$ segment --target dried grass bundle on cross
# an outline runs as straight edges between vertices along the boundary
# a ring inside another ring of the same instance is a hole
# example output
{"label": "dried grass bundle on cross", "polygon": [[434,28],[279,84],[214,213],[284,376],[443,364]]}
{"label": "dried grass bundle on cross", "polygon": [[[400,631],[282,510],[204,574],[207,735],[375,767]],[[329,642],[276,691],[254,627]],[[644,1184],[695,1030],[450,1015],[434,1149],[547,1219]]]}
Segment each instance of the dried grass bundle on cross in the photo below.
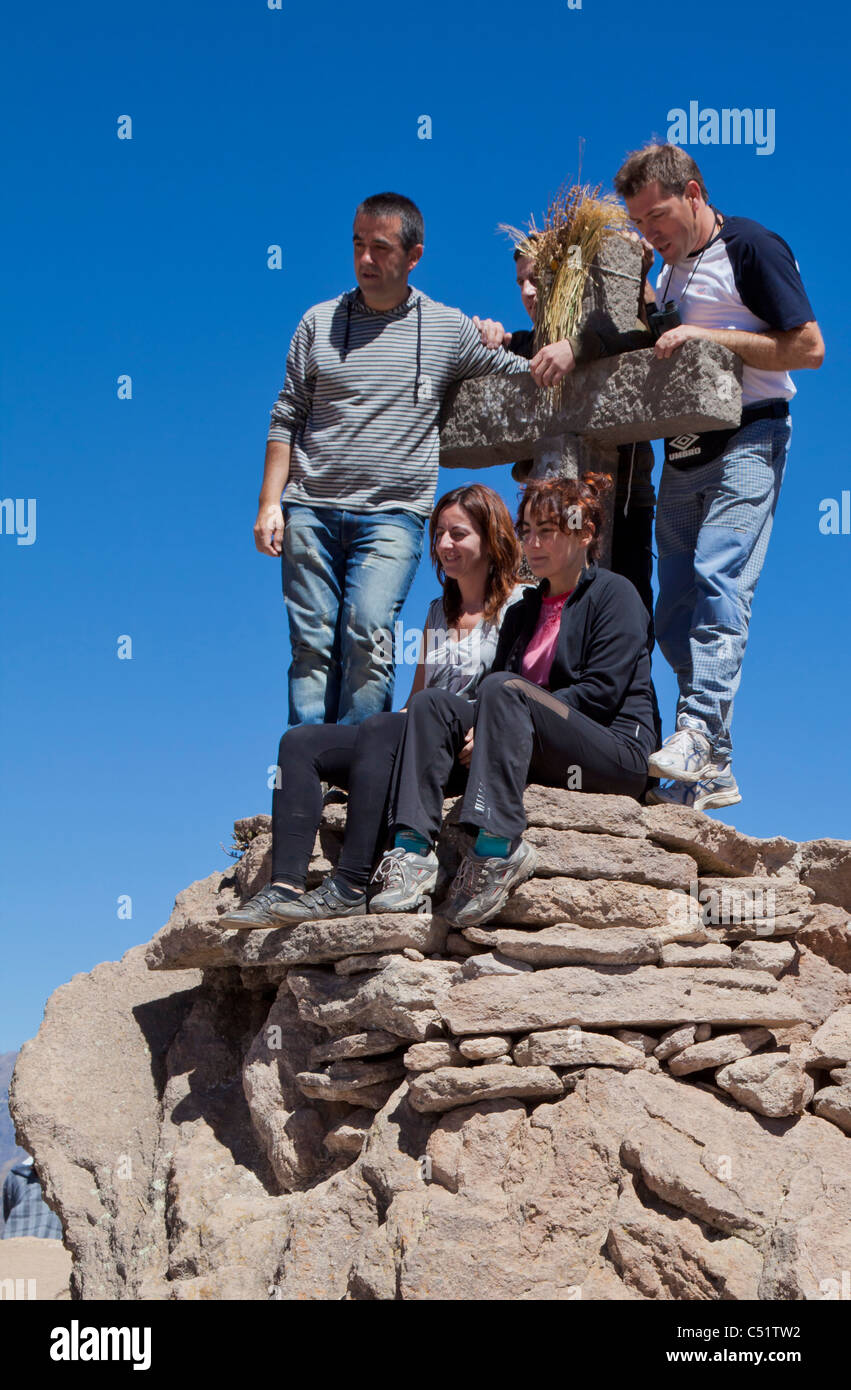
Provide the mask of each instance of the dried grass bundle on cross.
{"label": "dried grass bundle on cross", "polygon": [[535,329],[535,348],[571,337],[578,326],[585,284],[590,266],[606,237],[626,231],[629,216],[614,194],[601,194],[602,185],[573,185],[561,189],[548,206],[540,230],[531,218],[527,232],[503,223],[499,228],[512,238],[521,254],[534,262],[537,285],[537,307]]}

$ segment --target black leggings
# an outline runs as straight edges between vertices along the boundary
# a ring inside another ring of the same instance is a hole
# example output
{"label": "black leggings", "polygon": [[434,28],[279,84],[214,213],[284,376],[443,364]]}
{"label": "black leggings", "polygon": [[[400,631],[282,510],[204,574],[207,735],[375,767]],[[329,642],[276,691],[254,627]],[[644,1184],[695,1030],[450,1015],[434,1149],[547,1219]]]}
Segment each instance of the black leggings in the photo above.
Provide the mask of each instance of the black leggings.
{"label": "black leggings", "polygon": [[409,702],[408,719],[393,779],[391,819],[396,828],[408,827],[434,842],[440,831],[444,795],[457,777],[456,758],[470,727],[475,724],[474,748],[459,821],[512,841],[522,835],[526,825],[522,794],[527,783],[640,797],[647,782],[647,759],[637,742],[571,708],[539,686],[518,675],[503,671],[489,674],[480,685],[476,706],[435,687],[421,692]]}
{"label": "black leggings", "polygon": [[281,784],[273,793],[273,839],[272,880],[303,888],[323,809],[321,780],[349,790],[345,836],[337,872],[351,888],[365,892],[374,860],[384,845],[387,829],[387,800],[395,758],[406,725],[405,713],[378,713],[358,725],[302,725],[289,730],[280,741],[278,760]]}

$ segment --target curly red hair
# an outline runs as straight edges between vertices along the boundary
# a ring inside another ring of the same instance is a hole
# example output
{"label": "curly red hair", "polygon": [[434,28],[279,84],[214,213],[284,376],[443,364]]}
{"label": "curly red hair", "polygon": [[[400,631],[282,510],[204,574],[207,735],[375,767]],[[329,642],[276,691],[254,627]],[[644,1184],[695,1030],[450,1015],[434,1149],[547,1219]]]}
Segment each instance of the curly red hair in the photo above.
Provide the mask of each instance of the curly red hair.
{"label": "curly red hair", "polygon": [[613,485],[612,478],[606,474],[587,473],[581,480],[557,476],[530,480],[520,495],[516,525],[519,532],[528,513],[529,518],[539,522],[547,520],[564,532],[575,531],[593,535],[587,554],[590,561],[596,560],[606,512],[605,500]]}

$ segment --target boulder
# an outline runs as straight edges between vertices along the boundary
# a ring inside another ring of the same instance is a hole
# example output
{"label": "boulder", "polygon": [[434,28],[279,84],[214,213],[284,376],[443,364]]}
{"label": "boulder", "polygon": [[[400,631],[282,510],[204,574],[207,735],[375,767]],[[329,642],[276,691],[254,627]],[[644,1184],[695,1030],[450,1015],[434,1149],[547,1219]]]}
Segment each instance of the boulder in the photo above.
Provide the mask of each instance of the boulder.
{"label": "boulder", "polygon": [[704,813],[691,808],[661,805],[645,808],[643,816],[646,832],[654,842],[668,849],[687,853],[693,858],[702,874],[753,877],[769,876],[779,879],[797,880],[796,862],[799,848],[795,842],[781,837],[762,839],[746,835]]}
{"label": "boulder", "polygon": [[851,1135],[851,1082],[840,1085],[826,1087],[816,1093],[813,1102],[813,1109],[817,1115],[832,1122],[847,1134]]}
{"label": "boulder", "polygon": [[697,881],[697,871],[693,859],[686,855],[672,853],[642,838],[600,834],[591,835],[577,830],[559,830],[544,826],[530,826],[523,837],[538,849],[539,860],[535,874],[540,877],[568,876],[583,879],[606,879],[639,883],[687,891],[691,883]]}
{"label": "boulder", "polygon": [[745,1058],[722,1067],[716,1074],[716,1083],[742,1104],[762,1115],[778,1118],[801,1113],[813,1097],[815,1084],[796,1060],[782,1053],[770,1053]]}
{"label": "boulder", "polygon": [[460,1068],[444,1067],[417,1075],[410,1083],[409,1092],[410,1104],[421,1113],[440,1112],[474,1102],[507,1098],[551,1098],[563,1095],[563,1086],[557,1074],[545,1065],[524,1067],[494,1062],[486,1065]]}
{"label": "boulder", "polygon": [[598,929],[561,924],[536,930],[469,928],[464,932],[469,941],[478,945],[492,945],[501,956],[535,966],[578,964],[649,964],[658,960],[661,948],[658,934],[644,929],[627,927]]}
{"label": "boulder", "polygon": [[796,947],[789,941],[776,942],[764,940],[745,940],[733,949],[731,962],[735,967],[756,970],[766,971],[777,978],[792,964],[796,957]]}
{"label": "boulder", "polygon": [[816,897],[823,902],[835,905],[851,913],[851,842],[844,840],[825,838],[803,843],[800,847],[801,855],[801,882],[814,891]]}
{"label": "boulder", "polygon": [[337,1028],[387,1031],[405,1040],[420,1041],[439,1033],[441,1029],[440,1005],[447,994],[458,968],[450,963],[432,961],[410,962],[401,957],[393,957],[384,969],[346,979],[320,970],[291,970],[287,977],[288,987],[297,998],[299,1015],[304,1020],[331,1030]]}
{"label": "boulder", "polygon": [[513,1054],[514,1060],[521,1067],[544,1065],[573,1067],[588,1066],[608,1066],[627,1071],[644,1065],[644,1051],[608,1035],[590,1032],[577,1027],[536,1032],[516,1044]]}
{"label": "boulder", "polygon": [[732,949],[723,942],[710,942],[705,944],[670,943],[661,947],[660,964],[664,966],[726,966],[731,964]]}
{"label": "boulder", "polygon": [[511,1039],[503,1036],[492,1036],[464,1039],[459,1043],[458,1048],[462,1056],[469,1061],[488,1062],[503,1058],[511,1051]]}
{"label": "boulder", "polygon": [[631,968],[611,967],[568,967],[540,970],[529,976],[460,981],[447,991],[441,1012],[450,1033],[457,1035],[521,1032],[578,1024],[592,1028],[666,1028],[691,1022],[695,1016],[714,1025],[760,1024],[775,1025],[799,1021],[801,1012],[775,979],[761,972],[704,968],[694,970],[672,967],[662,970],[652,966]]}
{"label": "boulder", "polygon": [[[493,921],[498,925],[524,925],[542,927],[567,923],[592,928],[656,928],[679,925],[680,908],[691,901],[686,893],[639,884],[614,882],[604,879],[582,880],[565,877],[530,880],[511,894],[505,906]],[[690,928],[685,922],[681,939],[706,939],[705,933],[696,925]]]}
{"label": "boulder", "polygon": [[464,1065],[465,1059],[456,1044],[447,1041],[436,1040],[427,1042],[416,1043],[404,1053],[403,1060],[407,1069],[412,1072],[418,1072],[434,1070],[439,1067],[451,1067]]}
{"label": "boulder", "polygon": [[311,922],[277,928],[239,929],[221,930],[213,922],[185,922],[185,909],[178,913],[177,908],[170,921],[154,938],[149,951],[148,962],[150,969],[182,969],[195,964],[206,968],[236,964],[243,966],[292,965],[331,963],[358,955],[402,951],[404,947],[422,948],[430,952],[442,950],[446,935],[446,924],[430,914],[370,914]]}
{"label": "boulder", "polygon": [[751,1028],[729,1033],[722,1033],[708,1040],[688,1046],[671,1057],[669,1063],[671,1072],[677,1076],[687,1075],[693,1072],[722,1066],[748,1056],[772,1040],[772,1035],[767,1028]]}
{"label": "boulder", "polygon": [[811,1043],[810,1059],[812,1064],[819,1067],[828,1068],[842,1066],[851,1063],[851,1005],[845,1005],[830,1015],[814,1034]]}

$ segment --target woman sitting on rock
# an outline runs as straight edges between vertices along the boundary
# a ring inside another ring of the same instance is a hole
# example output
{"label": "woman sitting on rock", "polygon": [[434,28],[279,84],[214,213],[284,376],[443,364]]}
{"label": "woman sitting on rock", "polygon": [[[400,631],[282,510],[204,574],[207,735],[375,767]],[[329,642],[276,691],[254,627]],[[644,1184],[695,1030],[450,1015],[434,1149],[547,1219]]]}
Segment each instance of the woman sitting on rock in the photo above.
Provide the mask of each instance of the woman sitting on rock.
{"label": "woman sitting on rock", "polygon": [[[281,785],[273,792],[273,842],[271,883],[242,907],[217,920],[222,927],[271,927],[366,913],[369,877],[374,861],[386,843],[388,794],[396,753],[406,725],[405,711],[376,714],[359,725],[302,725],[289,730],[280,741],[278,761]],[[524,591],[515,582],[521,553],[506,503],[490,488],[476,484],[453,489],[439,500],[430,519],[430,553],[444,592],[429,607],[410,699],[422,691],[437,690],[470,710],[480,682],[493,663],[503,613]],[[348,809],[344,841],[337,869],[316,888],[305,893],[305,879],[323,809],[322,780],[348,790]]]}
{"label": "woman sitting on rock", "polygon": [[473,848],[460,865],[441,914],[460,928],[486,922],[502,908],[510,890],[533,875],[537,860],[535,848],[521,838],[526,825],[522,794],[528,782],[641,798],[647,781],[647,759],[657,745],[657,710],[648,649],[648,613],[631,582],[594,564],[610,478],[588,474],[583,481],[561,478],[530,481],[521,498],[516,529],[532,572],[542,581],[506,614],[491,674],[483,680],[475,707],[444,689],[428,689],[412,696],[393,780],[391,811],[396,843],[379,868],[387,886],[369,905],[374,912],[409,911],[434,889],[439,865],[434,850],[441,826],[443,803],[459,751],[473,747],[459,821],[478,834]]}

